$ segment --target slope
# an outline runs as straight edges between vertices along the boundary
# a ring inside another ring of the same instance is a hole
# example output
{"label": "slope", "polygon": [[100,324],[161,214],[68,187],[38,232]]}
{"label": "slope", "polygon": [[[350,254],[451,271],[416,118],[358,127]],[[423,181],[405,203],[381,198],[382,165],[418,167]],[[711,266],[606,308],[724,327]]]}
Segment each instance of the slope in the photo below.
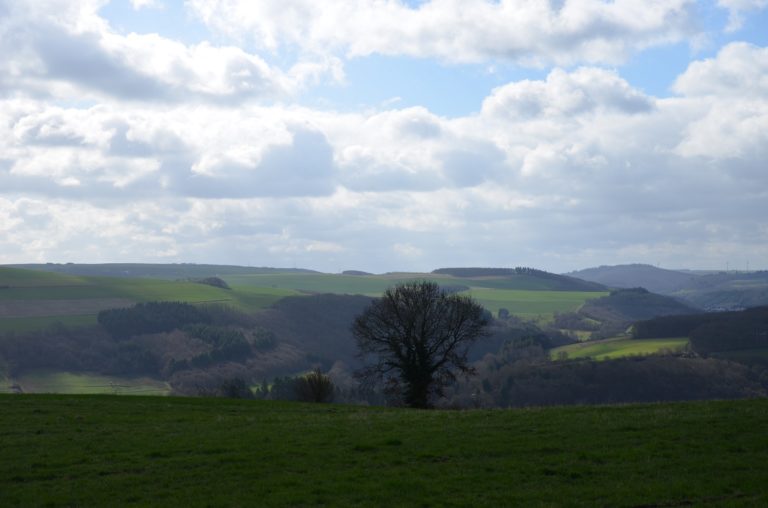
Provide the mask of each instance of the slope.
{"label": "slope", "polygon": [[654,293],[670,293],[682,287],[689,285],[697,276],[690,273],[658,268],[648,264],[626,264],[628,265],[603,266],[571,272],[566,275],[616,288],[624,288],[643,287]]}

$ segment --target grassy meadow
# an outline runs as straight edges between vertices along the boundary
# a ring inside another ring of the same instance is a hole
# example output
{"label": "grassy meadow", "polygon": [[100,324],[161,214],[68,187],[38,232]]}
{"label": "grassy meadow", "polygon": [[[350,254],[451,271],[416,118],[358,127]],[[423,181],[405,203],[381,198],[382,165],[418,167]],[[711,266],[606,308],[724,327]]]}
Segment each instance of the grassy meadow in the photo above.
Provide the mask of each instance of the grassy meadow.
{"label": "grassy meadow", "polygon": [[127,505],[198,506],[520,506],[760,506],[768,502],[768,448],[764,430],[768,425],[768,400],[509,410],[433,411],[219,399],[143,397],[0,395],[0,434],[3,446],[0,473],[2,504],[10,506],[123,506]]}
{"label": "grassy meadow", "polygon": [[497,315],[499,308],[506,308],[512,313],[522,318],[543,321],[550,321],[555,312],[574,312],[587,300],[608,295],[608,292],[556,291],[548,289],[546,282],[523,276],[514,279],[504,278],[463,278],[444,275],[424,274],[401,274],[356,276],[348,275],[324,274],[304,274],[286,273],[277,274],[230,275],[223,278],[231,285],[240,289],[247,287],[271,288],[311,293],[360,294],[375,297],[394,284],[416,279],[425,279],[432,280],[446,286],[464,286],[470,289],[466,292],[493,313]]}
{"label": "grassy meadow", "polygon": [[17,385],[26,393],[90,394],[137,395],[167,395],[171,392],[169,386],[164,382],[144,377],[119,377],[77,372],[76,373],[53,371],[38,371],[26,373],[19,377],[0,381],[0,392],[11,392],[11,384]]}
{"label": "grassy meadow", "polygon": [[598,360],[612,359],[630,356],[656,354],[669,351],[680,351],[689,343],[687,338],[648,339],[636,340],[624,338],[613,338],[602,340],[583,342],[559,347],[551,350],[550,354],[553,359],[560,359],[564,354],[567,359],[591,358]]}
{"label": "grassy meadow", "polygon": [[609,293],[597,292],[563,291],[529,290],[515,290],[480,288],[472,288],[468,293],[477,301],[496,315],[500,308],[507,308],[510,313],[526,319],[531,319],[545,321],[551,320],[555,312],[575,312],[587,300],[604,296]]}
{"label": "grassy meadow", "polygon": [[248,311],[266,307],[286,296],[302,294],[294,290],[269,287],[237,286],[229,290],[192,282],[151,279],[107,277],[78,277],[50,272],[41,272],[4,267],[0,267],[0,331],[28,331],[44,328],[58,322],[73,326],[95,325],[98,312],[104,309],[129,306],[137,302],[154,301],[183,301],[193,303],[224,303]]}
{"label": "grassy meadow", "polygon": [[267,307],[285,296],[319,293],[354,294],[377,296],[392,285],[409,280],[426,278],[444,285],[470,288],[468,293],[495,315],[501,307],[523,318],[544,321],[550,320],[554,312],[575,311],[588,299],[606,296],[604,292],[558,291],[547,290],[546,281],[536,281],[527,275],[514,278],[462,278],[445,275],[403,273],[365,276],[310,273],[282,273],[227,275],[222,278],[233,288],[228,290],[197,283],[159,279],[114,277],[80,276],[5,267],[0,267],[0,331],[27,331],[44,328],[58,322],[73,326],[94,324],[97,313],[103,309],[128,306],[138,302],[151,301],[183,301],[193,303],[226,303],[246,312]]}

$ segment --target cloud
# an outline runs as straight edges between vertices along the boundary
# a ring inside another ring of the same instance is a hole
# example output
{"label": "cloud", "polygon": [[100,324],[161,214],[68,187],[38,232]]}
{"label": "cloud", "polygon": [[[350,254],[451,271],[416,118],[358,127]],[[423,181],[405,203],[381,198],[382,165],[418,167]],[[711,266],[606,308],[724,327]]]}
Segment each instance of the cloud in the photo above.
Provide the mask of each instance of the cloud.
{"label": "cloud", "polygon": [[[300,61],[284,70],[269,66],[261,57],[234,46],[215,46],[207,42],[188,45],[155,34],[117,33],[97,13],[103,2],[68,2],[48,0],[27,8],[12,4],[6,8],[10,13],[0,24],[0,51],[5,57],[0,64],[0,90],[34,96],[67,98],[78,95],[95,100],[112,99],[164,103],[198,101],[233,105],[249,101],[272,101],[290,96],[326,75],[341,80],[343,76],[338,59],[326,57]],[[62,14],[54,18],[46,8]]]}
{"label": "cloud", "polygon": [[744,43],[731,43],[720,50],[714,58],[692,63],[684,73],[677,78],[674,85],[675,91],[697,101],[701,114],[697,120],[686,126],[684,136],[677,148],[678,152],[687,156],[705,156],[722,159],[768,160],[768,64],[768,48],[762,48]]}
{"label": "cloud", "polygon": [[334,187],[334,168],[331,148],[322,134],[311,130],[297,129],[292,132],[292,139],[289,145],[271,145],[265,149],[258,160],[252,158],[253,154],[215,154],[199,161],[191,167],[191,171],[180,184],[185,194],[200,197],[301,196],[324,195],[330,194]]}
{"label": "cloud", "polygon": [[289,3],[275,0],[252,2],[245,0],[190,0],[187,4],[205,24],[226,35],[238,39],[249,38],[262,48],[273,51],[285,46],[293,46],[314,53],[342,52],[351,58],[375,54],[436,58],[451,62],[484,62],[490,60],[504,60],[528,64],[555,63],[618,63],[634,52],[650,46],[683,40],[694,32],[693,14],[694,2],[687,0],[664,1],[628,0],[609,2],[598,0],[570,0],[563,2],[536,2],[524,0],[430,0],[413,7],[396,0],[344,0],[320,3],[307,0],[296,0]]}
{"label": "cloud", "polygon": [[757,96],[768,97],[768,48],[763,48],[742,42],[734,42],[723,47],[714,58],[694,62],[690,64],[686,71],[676,79],[673,88],[677,93],[688,96],[741,97],[750,97]]}
{"label": "cloud", "polygon": [[596,112],[613,112],[629,114],[648,112],[653,108],[653,100],[634,89],[614,72],[597,68],[580,68],[573,72],[556,69],[550,72],[545,81],[533,81],[527,80],[509,84],[494,90],[490,96],[483,102],[482,111],[484,115],[504,118],[509,121],[526,121],[537,118],[548,117],[568,117]]}
{"label": "cloud", "polygon": [[[716,266],[717,260],[749,252],[754,264],[768,258],[768,185],[764,168],[768,155],[768,106],[766,48],[740,43],[728,44],[715,57],[694,62],[676,79],[673,97],[657,98],[637,90],[616,71],[598,67],[553,68],[544,79],[510,82],[490,91],[478,113],[449,119],[421,107],[382,106],[380,110],[344,113],[254,100],[279,90],[283,79],[268,65],[258,83],[277,83],[272,91],[230,84],[240,65],[258,75],[259,63],[243,50],[178,44],[163,38],[115,34],[97,20],[71,8],[66,26],[41,16],[30,28],[52,27],[49,40],[81,53],[72,63],[93,74],[112,68],[114,77],[88,78],[64,68],[56,48],[40,49],[43,35],[15,38],[2,31],[1,44],[18,44],[22,55],[1,63],[7,94],[0,96],[0,262],[41,261],[186,261],[309,267],[336,271],[348,265],[367,270],[431,269],[441,265],[529,265],[561,271],[597,262],[670,262],[682,258],[694,266]],[[162,98],[171,89],[185,100]],[[382,8],[403,9],[403,4],[384,2]]]}
{"label": "cloud", "polygon": [[729,18],[728,23],[725,29],[726,32],[733,32],[737,31],[743,26],[744,18],[744,13],[753,10],[765,9],[768,5],[768,0],[718,0],[717,3],[719,6],[729,10]]}
{"label": "cloud", "polygon": [[156,9],[160,9],[164,8],[164,4],[159,0],[130,0],[131,6],[136,10],[147,8]]}

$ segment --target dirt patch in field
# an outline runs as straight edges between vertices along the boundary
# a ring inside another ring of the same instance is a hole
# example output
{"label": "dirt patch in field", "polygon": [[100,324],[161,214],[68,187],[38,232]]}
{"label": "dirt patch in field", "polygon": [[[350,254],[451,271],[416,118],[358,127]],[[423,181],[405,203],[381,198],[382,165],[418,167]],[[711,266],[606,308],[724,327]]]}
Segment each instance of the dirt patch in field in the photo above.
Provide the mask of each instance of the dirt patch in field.
{"label": "dirt patch in field", "polygon": [[94,299],[50,300],[0,300],[0,318],[10,318],[77,315],[87,315],[96,314],[102,310],[114,308],[128,307],[133,305],[136,301],[120,298],[104,298]]}

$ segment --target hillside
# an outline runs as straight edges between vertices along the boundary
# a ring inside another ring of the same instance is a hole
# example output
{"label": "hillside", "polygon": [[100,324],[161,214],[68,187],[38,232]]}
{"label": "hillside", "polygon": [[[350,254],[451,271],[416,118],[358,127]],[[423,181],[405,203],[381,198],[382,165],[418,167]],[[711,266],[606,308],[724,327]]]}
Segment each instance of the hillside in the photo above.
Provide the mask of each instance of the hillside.
{"label": "hillside", "polygon": [[699,354],[706,356],[726,352],[736,351],[741,353],[737,361],[767,365],[766,358],[768,351],[768,305],[739,311],[702,313],[697,314],[660,317],[635,323],[632,331],[635,338],[683,336],[690,338],[692,348]]}
{"label": "hillside", "polygon": [[643,287],[652,292],[665,294],[690,285],[697,276],[692,274],[671,270],[658,268],[648,264],[630,264],[626,265],[603,266],[571,272],[565,275],[615,288],[624,288]]}
{"label": "hillside", "polygon": [[41,263],[37,264],[16,264],[4,266],[24,269],[83,276],[157,278],[174,280],[178,279],[201,278],[212,276],[282,273],[318,273],[311,270],[292,268],[249,267],[241,266],[186,263],[156,264],[132,263],[105,263],[101,264],[57,263]]}
{"label": "hillside", "polygon": [[267,306],[283,297],[298,294],[294,291],[267,287],[262,288],[238,287],[230,290],[199,283],[154,279],[81,276],[6,267],[0,267],[0,331],[24,331],[44,328],[57,322],[72,326],[93,325],[98,312],[109,308],[126,307],[136,303],[156,300],[163,301],[182,301],[194,303],[225,303],[244,310],[253,310]]}
{"label": "hillside", "polygon": [[563,291],[603,291],[607,289],[604,285],[567,276],[559,275],[541,270],[517,267],[518,268],[443,268],[435,270],[431,274],[440,275],[449,275],[453,277],[475,281],[475,285],[481,287],[493,287],[509,289],[521,289]]}
{"label": "hillside", "polygon": [[[272,332],[284,342],[292,345],[309,355],[316,361],[323,363],[327,369],[336,361],[340,360],[348,364],[355,363],[356,346],[351,333],[351,325],[355,317],[361,313],[371,302],[371,298],[363,296],[326,294],[304,297],[290,297],[282,299],[271,307],[256,314],[254,318],[258,325]],[[297,370],[304,366],[297,364]]]}
{"label": "hillside", "polygon": [[0,467],[0,493],[8,506],[114,506],[137,505],[220,506],[509,506],[603,506],[764,505],[768,500],[768,461],[763,430],[768,426],[767,400],[484,411],[428,411],[200,398],[0,395],[0,431],[4,444]]}
{"label": "hillside", "polygon": [[617,288],[643,287],[652,292],[671,296],[693,307],[709,311],[719,311],[736,310],[768,304],[768,271],[740,272],[736,271],[720,272],[667,270],[641,264],[605,266],[572,272],[567,275]]}
{"label": "hillside", "polygon": [[738,310],[763,305],[768,305],[768,271],[759,271],[755,272],[724,272],[701,275],[691,280],[691,283],[675,291],[672,296],[688,302],[700,308],[712,311]]}
{"label": "hillside", "polygon": [[642,288],[613,290],[610,295],[587,301],[581,308],[579,313],[589,318],[603,322],[610,322],[629,323],[661,316],[691,314],[697,312],[693,308],[670,297],[652,293]]}

